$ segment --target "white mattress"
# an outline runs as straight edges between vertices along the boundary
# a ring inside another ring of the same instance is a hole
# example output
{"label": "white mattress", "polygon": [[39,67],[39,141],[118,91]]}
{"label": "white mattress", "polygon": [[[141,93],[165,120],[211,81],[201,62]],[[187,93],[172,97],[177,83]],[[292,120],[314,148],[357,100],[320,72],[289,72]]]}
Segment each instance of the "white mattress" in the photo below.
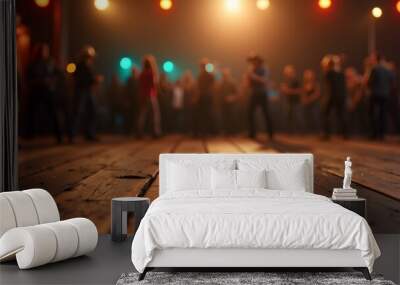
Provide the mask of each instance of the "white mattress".
{"label": "white mattress", "polygon": [[183,249],[187,248],[198,249],[220,248],[271,249],[322,249],[345,250],[359,250],[367,267],[372,271],[374,260],[381,254],[367,222],[360,216],[333,203],[326,197],[305,192],[251,189],[233,192],[223,191],[217,196],[205,193],[200,194],[196,191],[187,191],[177,194],[173,192],[165,194],[154,201],[140,225],[132,244],[132,262],[138,271],[142,272],[152,259],[156,250],[176,248]]}

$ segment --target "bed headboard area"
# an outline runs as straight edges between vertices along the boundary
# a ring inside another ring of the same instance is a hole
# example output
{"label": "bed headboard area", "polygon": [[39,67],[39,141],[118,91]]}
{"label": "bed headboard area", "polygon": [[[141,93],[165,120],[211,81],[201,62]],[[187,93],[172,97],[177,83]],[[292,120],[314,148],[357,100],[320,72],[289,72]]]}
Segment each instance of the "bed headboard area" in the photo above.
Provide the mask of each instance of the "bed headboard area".
{"label": "bed headboard area", "polygon": [[282,190],[293,190],[291,189],[285,189],[295,187],[307,192],[313,193],[313,155],[308,153],[294,154],[185,154],[167,153],[165,154],[160,154],[159,161],[159,195],[166,193],[169,189],[170,182],[168,179],[179,179],[175,177],[172,178],[168,171],[171,166],[176,164],[188,166],[202,167],[207,166],[214,166],[219,167],[222,165],[231,169],[251,171],[262,168],[272,175],[268,179],[271,184],[271,189]]}

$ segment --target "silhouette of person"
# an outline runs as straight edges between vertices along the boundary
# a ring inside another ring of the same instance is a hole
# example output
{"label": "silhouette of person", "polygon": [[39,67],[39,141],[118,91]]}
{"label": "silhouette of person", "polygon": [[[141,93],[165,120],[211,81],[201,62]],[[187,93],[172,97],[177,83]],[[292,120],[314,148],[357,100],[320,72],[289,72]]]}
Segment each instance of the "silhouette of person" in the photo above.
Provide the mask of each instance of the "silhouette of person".
{"label": "silhouette of person", "polygon": [[368,81],[368,85],[371,93],[370,102],[370,112],[372,131],[372,139],[383,139],[385,134],[386,121],[387,113],[388,106],[387,105],[390,98],[390,94],[392,91],[394,76],[392,72],[385,66],[384,61],[381,55],[377,54],[373,57],[373,65]]}
{"label": "silhouette of person", "polygon": [[44,107],[45,112],[50,119],[52,127],[53,133],[58,143],[62,140],[57,113],[56,86],[57,72],[55,64],[53,60],[50,56],[49,45],[42,43],[40,43],[35,46],[34,51],[33,60],[29,66],[27,74],[30,93],[29,91],[28,110],[28,137],[33,137],[36,132],[36,128],[37,116],[40,112],[40,108]]}
{"label": "silhouette of person", "polygon": [[315,72],[310,69],[306,69],[303,74],[303,83],[302,90],[301,101],[303,108],[304,116],[306,123],[307,131],[312,133],[317,131],[319,126],[317,124],[318,120],[317,116],[318,108],[318,104],[320,97],[320,87],[316,79]]}
{"label": "silhouette of person", "polygon": [[127,103],[127,113],[126,115],[127,125],[126,125],[128,132],[132,132],[137,135],[138,118],[139,108],[139,73],[138,69],[134,67],[131,72],[131,76],[129,77],[127,81],[125,90]]}
{"label": "silhouette of person", "polygon": [[82,126],[86,140],[93,141],[97,140],[96,133],[96,119],[97,115],[96,100],[94,92],[94,88],[100,80],[100,77],[96,76],[93,65],[96,53],[94,48],[90,46],[85,46],[81,51],[81,52],[74,75],[75,85],[75,96],[77,109],[75,126],[74,131],[74,137]]}
{"label": "silhouette of person", "polygon": [[300,114],[300,100],[302,92],[300,81],[298,80],[296,70],[293,65],[286,65],[283,70],[284,81],[281,85],[281,92],[285,99],[286,97],[287,107],[287,118],[288,130],[293,133],[297,130],[299,130],[299,126],[301,121]]}
{"label": "silhouette of person", "polygon": [[201,60],[199,67],[200,67],[200,72],[197,79],[197,87],[196,94],[193,101],[195,105],[195,127],[194,131],[195,135],[205,136],[210,134],[214,132],[214,127],[212,123],[214,118],[213,117],[212,106],[213,108],[213,95],[215,91],[215,78],[212,72],[208,72],[206,69],[207,64],[209,63],[207,58],[206,60],[205,58]]}
{"label": "silhouette of person", "polygon": [[230,69],[224,68],[222,71],[222,79],[219,86],[219,95],[221,98],[221,107],[223,122],[223,128],[226,134],[233,134],[237,129],[235,111],[237,110],[235,109],[237,100],[237,89],[232,77]]}
{"label": "silhouette of person", "polygon": [[148,55],[143,58],[142,70],[139,77],[139,88],[140,108],[138,120],[138,130],[139,138],[143,133],[147,117],[149,113],[151,113],[152,125],[152,129],[153,137],[157,137],[161,136],[161,122],[157,88],[158,82],[158,74],[157,65],[154,56]]}
{"label": "silhouette of person", "polygon": [[345,103],[346,91],[345,78],[344,74],[341,69],[341,59],[337,56],[330,56],[326,61],[325,72],[324,77],[325,85],[324,92],[321,99],[322,114],[323,128],[323,139],[329,139],[331,132],[330,115],[332,111],[334,111],[336,120],[339,126],[339,130],[342,136],[346,139],[347,132],[346,134]]}
{"label": "silhouette of person", "polygon": [[247,58],[248,63],[250,64],[250,68],[247,74],[247,80],[250,94],[248,110],[249,132],[249,138],[256,138],[255,116],[257,108],[261,108],[263,113],[268,135],[270,139],[273,139],[273,128],[271,118],[269,114],[268,103],[268,91],[267,87],[268,79],[266,68],[265,70],[263,59],[257,55],[252,55]]}

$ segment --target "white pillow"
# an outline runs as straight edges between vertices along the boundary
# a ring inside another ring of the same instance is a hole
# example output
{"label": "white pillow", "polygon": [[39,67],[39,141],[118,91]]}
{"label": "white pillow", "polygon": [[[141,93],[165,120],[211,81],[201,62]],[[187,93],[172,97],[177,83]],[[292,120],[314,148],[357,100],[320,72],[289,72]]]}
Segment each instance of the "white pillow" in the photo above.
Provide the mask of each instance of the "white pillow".
{"label": "white pillow", "polygon": [[242,159],[238,161],[238,169],[252,171],[265,169],[267,176],[267,188],[274,190],[305,191],[306,191],[308,183],[307,174],[307,165],[305,160],[291,159]]}
{"label": "white pillow", "polygon": [[211,167],[217,169],[230,169],[232,170],[236,168],[236,160],[220,159],[216,160],[202,159],[175,159],[167,161],[167,177],[166,181],[167,191],[201,190],[211,190]]}
{"label": "white pillow", "polygon": [[189,165],[191,166],[173,163],[169,163],[168,168],[168,173],[167,186],[169,190],[174,191],[196,190],[209,189],[211,188],[211,183],[210,174],[211,168],[204,166],[197,166]]}
{"label": "white pillow", "polygon": [[243,170],[225,170],[217,169],[213,168],[211,172],[212,174],[212,189],[215,190],[221,189],[230,190],[236,190],[242,188],[267,188],[267,183],[266,170],[253,170],[249,171]]}
{"label": "white pillow", "polygon": [[226,189],[235,190],[236,188],[236,170],[224,169],[218,169],[212,168],[211,174],[212,188],[213,190],[222,189]]}
{"label": "white pillow", "polygon": [[260,170],[236,170],[236,174],[237,188],[267,188],[267,171],[264,169]]}

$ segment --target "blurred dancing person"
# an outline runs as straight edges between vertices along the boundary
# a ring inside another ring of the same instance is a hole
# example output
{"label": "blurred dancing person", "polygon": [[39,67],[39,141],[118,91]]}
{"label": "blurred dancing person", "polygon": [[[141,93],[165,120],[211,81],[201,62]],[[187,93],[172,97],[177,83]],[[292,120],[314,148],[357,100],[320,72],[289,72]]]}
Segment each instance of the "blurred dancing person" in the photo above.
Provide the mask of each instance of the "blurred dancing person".
{"label": "blurred dancing person", "polygon": [[161,119],[162,123],[162,131],[166,133],[172,131],[174,125],[172,113],[172,107],[173,87],[171,82],[169,81],[166,73],[162,72],[160,75],[158,84],[157,95],[158,100],[160,108]]}
{"label": "blurred dancing person", "polygon": [[153,55],[148,55],[143,58],[142,69],[141,73],[139,77],[139,86],[140,108],[138,120],[138,130],[139,138],[143,133],[147,117],[149,113],[151,114],[152,128],[152,133],[155,138],[161,136],[161,130],[160,111],[159,104],[157,96],[158,96],[157,88],[158,82],[158,71],[157,67],[156,60]]}
{"label": "blurred dancing person", "polygon": [[[250,68],[250,64],[242,74],[238,83],[237,90],[237,94],[236,103],[237,107],[235,113],[237,117],[238,118],[248,118],[249,114],[248,115],[249,110],[250,94],[250,89],[248,77],[247,75]],[[249,129],[249,120],[238,119],[237,121],[238,130],[241,132]]]}
{"label": "blurred dancing person", "polygon": [[32,137],[35,136],[37,116],[40,112],[40,108],[44,107],[45,112],[50,119],[53,133],[58,143],[62,140],[57,112],[56,88],[57,78],[57,70],[54,61],[50,56],[49,45],[41,43],[35,46],[34,51],[33,60],[28,67],[27,75],[29,88],[28,111],[28,137]]}
{"label": "blurred dancing person", "polygon": [[353,133],[359,134],[363,134],[365,129],[366,125],[368,125],[367,118],[367,104],[368,104],[362,81],[362,76],[358,73],[354,67],[348,67],[345,71],[346,84],[347,94],[347,108],[348,112],[349,124],[354,127]]}
{"label": "blurred dancing person", "polygon": [[196,90],[196,83],[192,73],[190,70],[186,70],[188,71],[185,71],[182,77],[182,83],[184,95],[184,127],[184,131],[187,132],[191,130],[193,126],[194,119],[193,116],[194,112],[193,103],[193,99],[195,95]]}
{"label": "blurred dancing person", "polygon": [[80,127],[83,127],[84,135],[86,140],[93,141],[97,140],[96,133],[96,120],[97,114],[96,101],[94,89],[97,84],[102,80],[101,76],[96,75],[94,69],[94,61],[96,53],[94,48],[90,46],[85,46],[82,50],[80,56],[74,75],[75,83],[75,92],[77,111],[74,135],[76,135]]}
{"label": "blurred dancing person", "polygon": [[330,138],[331,132],[330,115],[334,110],[336,122],[339,124],[339,132],[345,139],[347,135],[346,130],[345,107],[346,87],[344,74],[341,68],[341,59],[337,56],[329,56],[328,59],[323,59],[323,63],[327,64],[323,66],[324,72],[324,91],[321,98],[323,129],[323,134],[322,139],[326,140]]}
{"label": "blurred dancing person", "polygon": [[398,134],[400,134],[400,107],[399,80],[399,76],[395,62],[391,61],[387,63],[387,68],[391,71],[393,79],[389,106],[390,117],[392,120],[395,131]]}
{"label": "blurred dancing person", "polygon": [[215,80],[214,75],[206,70],[206,66],[209,62],[208,63],[208,59],[202,59],[200,63],[200,72],[197,79],[197,89],[194,98],[193,102],[195,106],[195,117],[194,132],[195,136],[199,135],[201,136],[205,136],[209,135],[214,132],[215,128],[213,124],[214,119],[213,116],[213,97],[215,85]]}
{"label": "blurred dancing person", "polygon": [[172,114],[174,118],[174,131],[178,133],[182,133],[183,132],[184,116],[184,99],[185,101],[184,95],[185,95],[183,86],[182,79],[178,79],[173,87],[172,108]]}
{"label": "blurred dancing person", "polygon": [[318,114],[320,94],[320,87],[316,79],[316,76],[314,71],[310,69],[306,69],[303,74],[303,83],[301,101],[303,106],[304,116],[306,123],[307,131],[312,133],[317,131],[319,126],[318,125]]}
{"label": "blurred dancing person", "polygon": [[297,74],[296,70],[293,65],[286,65],[283,70],[284,81],[281,85],[281,92],[284,97],[287,101],[287,116],[288,130],[292,133],[299,129],[299,122],[301,122],[300,113],[300,100],[302,93],[300,82],[297,78]]}
{"label": "blurred dancing person", "polygon": [[123,128],[124,123],[123,110],[126,105],[123,99],[123,91],[122,86],[117,74],[113,74],[111,78],[111,82],[109,87],[107,91],[107,96],[109,101],[111,120],[112,131],[116,133],[121,133]]}
{"label": "blurred dancing person", "polygon": [[61,68],[55,67],[54,82],[55,90],[54,88],[56,103],[56,114],[60,123],[61,140],[63,139],[63,135],[67,135],[68,141],[71,143],[73,139],[73,123],[74,123],[72,115],[73,107],[73,96],[71,91],[71,85],[67,83],[67,78],[65,72]]}
{"label": "blurred dancing person", "polygon": [[223,68],[222,71],[222,79],[220,83],[218,92],[221,99],[221,107],[223,122],[223,129],[225,133],[231,135],[237,130],[236,117],[235,113],[236,109],[237,95],[237,89],[232,77],[231,72],[229,68]]}
{"label": "blurred dancing person", "polygon": [[127,105],[127,115],[126,113],[128,131],[137,134],[137,128],[138,122],[137,124],[139,109],[139,73],[138,69],[134,67],[131,71],[131,76],[127,80],[125,93],[126,91]]}
{"label": "blurred dancing person", "polygon": [[247,58],[248,63],[250,64],[250,68],[247,74],[247,81],[249,86],[249,90],[250,94],[248,111],[249,129],[249,138],[255,138],[256,136],[255,117],[257,108],[260,107],[263,112],[265,122],[268,135],[271,140],[273,139],[273,128],[271,119],[269,114],[268,105],[268,76],[267,71],[264,65],[263,59],[257,55],[252,55]]}
{"label": "blurred dancing person", "polygon": [[390,93],[392,92],[393,84],[394,79],[393,74],[385,65],[383,58],[377,53],[374,58],[373,65],[368,81],[368,86],[370,90],[370,110],[372,133],[372,139],[383,139],[385,134],[386,120],[389,100],[390,98]]}

